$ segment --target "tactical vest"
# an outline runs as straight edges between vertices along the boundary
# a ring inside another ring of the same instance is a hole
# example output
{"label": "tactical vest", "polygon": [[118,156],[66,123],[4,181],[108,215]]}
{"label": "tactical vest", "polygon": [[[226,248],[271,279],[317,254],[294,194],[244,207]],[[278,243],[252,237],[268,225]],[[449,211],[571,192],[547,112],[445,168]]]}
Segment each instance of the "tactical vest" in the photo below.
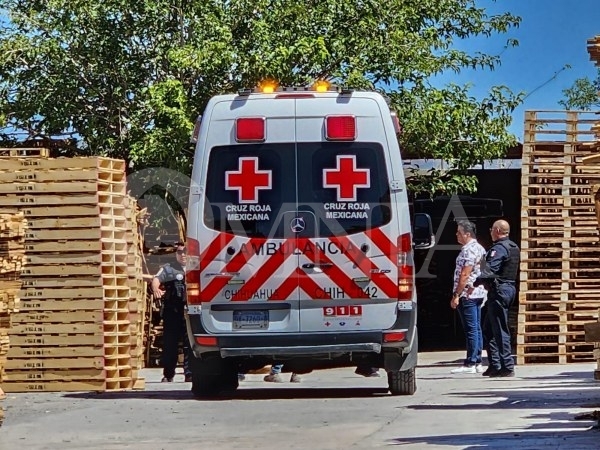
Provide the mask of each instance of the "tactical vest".
{"label": "tactical vest", "polygon": [[165,305],[179,306],[185,302],[185,273],[182,266],[180,271],[168,264],[164,266],[165,276],[165,280],[163,283],[165,290],[164,301]]}
{"label": "tactical vest", "polygon": [[508,258],[498,274],[499,281],[505,281],[514,282],[516,281],[519,268],[520,256],[520,250],[516,243],[508,239],[504,239],[496,242],[494,245],[500,245],[504,247],[508,253]]}

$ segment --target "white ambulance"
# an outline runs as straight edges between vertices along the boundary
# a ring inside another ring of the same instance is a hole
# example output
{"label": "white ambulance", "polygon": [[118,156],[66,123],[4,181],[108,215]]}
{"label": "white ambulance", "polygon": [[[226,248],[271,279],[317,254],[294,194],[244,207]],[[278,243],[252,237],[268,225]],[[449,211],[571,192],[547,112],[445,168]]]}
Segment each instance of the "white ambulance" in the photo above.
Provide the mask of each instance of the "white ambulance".
{"label": "white ambulance", "polygon": [[[357,365],[384,369],[387,373],[390,393],[410,395],[416,391],[417,340],[412,237],[403,167],[397,139],[398,123],[381,94],[337,89],[323,82],[304,88],[283,88],[267,83],[257,89],[211,98],[194,134],[196,145],[187,221],[187,324],[191,347],[192,392],[198,396],[208,396],[238,388],[238,374],[276,362],[284,363],[284,371],[306,373],[316,369]],[[419,247],[433,246],[429,217],[419,217]]]}

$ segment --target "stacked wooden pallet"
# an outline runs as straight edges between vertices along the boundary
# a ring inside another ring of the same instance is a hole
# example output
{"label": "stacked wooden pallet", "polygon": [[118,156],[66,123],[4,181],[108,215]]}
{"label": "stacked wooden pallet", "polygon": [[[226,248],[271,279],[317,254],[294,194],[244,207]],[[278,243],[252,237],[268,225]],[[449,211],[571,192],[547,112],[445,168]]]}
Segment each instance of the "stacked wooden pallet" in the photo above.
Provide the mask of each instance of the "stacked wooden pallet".
{"label": "stacked wooden pallet", "polygon": [[600,183],[600,167],[586,167],[581,165],[582,159],[593,151],[589,144],[593,141],[592,125],[596,119],[595,113],[575,112],[527,111],[525,123],[525,137],[522,165],[522,228],[517,354],[518,363],[565,363],[592,360],[593,346],[585,342],[584,323],[597,318],[600,305],[600,269],[598,229],[591,193],[591,185]]}
{"label": "stacked wooden pallet", "polygon": [[[586,341],[594,344],[594,358],[596,361],[596,369],[594,375],[595,379],[600,379],[600,322],[590,322],[585,325],[585,331]],[[600,121],[597,121],[591,128],[596,140],[592,145],[594,150],[594,154],[585,158],[583,163],[592,166],[600,167]],[[596,65],[600,66],[600,36],[596,36],[595,38],[588,40],[588,50],[590,54],[590,59],[595,61]],[[592,185],[592,200],[595,206],[598,227],[600,228],[600,185]]]}
{"label": "stacked wooden pallet", "polygon": [[19,313],[14,314],[10,336],[11,342],[3,387],[6,392],[47,391],[96,391],[133,389],[143,386],[143,380],[138,380],[138,370],[142,365],[139,330],[143,327],[139,291],[141,276],[141,249],[137,235],[135,202],[126,194],[125,161],[99,157],[46,159],[41,152],[26,158],[21,151],[3,157],[0,164],[0,209],[18,207],[24,214],[29,228],[25,235],[26,265],[22,272],[21,307]]}
{"label": "stacked wooden pallet", "polygon": [[[11,316],[19,307],[20,272],[24,263],[24,238],[26,227],[26,222],[23,214],[15,211],[11,213],[0,214],[0,384],[5,377],[5,368],[9,346],[9,331],[11,324]],[[0,425],[3,420],[3,411],[0,407]],[[0,401],[5,395],[0,387]]]}
{"label": "stacked wooden pallet", "polygon": [[596,66],[600,66],[600,35],[593,38],[589,39],[587,43],[588,52],[590,55],[590,59],[595,62]]}

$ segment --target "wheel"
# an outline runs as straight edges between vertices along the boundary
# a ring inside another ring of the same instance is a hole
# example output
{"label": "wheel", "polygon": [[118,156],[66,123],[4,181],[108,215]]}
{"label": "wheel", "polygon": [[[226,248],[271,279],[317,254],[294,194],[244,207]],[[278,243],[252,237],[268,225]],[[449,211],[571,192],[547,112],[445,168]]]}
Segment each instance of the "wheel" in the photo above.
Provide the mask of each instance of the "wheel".
{"label": "wheel", "polygon": [[201,359],[191,356],[190,359],[190,367],[192,374],[192,386],[191,390],[194,396],[199,398],[212,397],[226,394],[230,394],[238,388],[239,384],[238,382],[237,371],[233,365],[228,363],[221,358],[217,356]]}
{"label": "wheel", "polygon": [[388,383],[389,389],[392,395],[412,395],[417,391],[416,380],[416,371],[414,367],[404,371],[392,371],[388,372]]}

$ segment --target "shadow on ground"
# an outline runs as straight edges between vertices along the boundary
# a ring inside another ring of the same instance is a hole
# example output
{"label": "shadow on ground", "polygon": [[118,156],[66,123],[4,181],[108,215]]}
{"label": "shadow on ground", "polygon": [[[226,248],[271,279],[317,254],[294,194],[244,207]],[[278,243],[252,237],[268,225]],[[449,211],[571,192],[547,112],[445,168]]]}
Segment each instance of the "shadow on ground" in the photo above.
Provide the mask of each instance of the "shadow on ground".
{"label": "shadow on ground", "polygon": [[390,440],[388,445],[396,445],[400,446],[409,444],[441,446],[458,447],[464,450],[474,450],[489,449],[498,450],[502,449],[537,450],[545,447],[556,449],[569,447],[573,449],[591,449],[599,447],[600,433],[597,429],[588,429],[578,430],[536,431],[491,433],[431,436],[408,438],[399,438]]}
{"label": "shadow on ground", "polygon": [[177,400],[213,401],[236,400],[259,400],[290,399],[329,399],[362,398],[382,396],[390,396],[388,388],[285,388],[260,388],[246,389],[242,388],[232,393],[205,399],[196,399],[189,390],[132,391],[120,392],[88,393],[78,393],[64,394],[63,397],[67,398],[101,400],[132,399]]}

